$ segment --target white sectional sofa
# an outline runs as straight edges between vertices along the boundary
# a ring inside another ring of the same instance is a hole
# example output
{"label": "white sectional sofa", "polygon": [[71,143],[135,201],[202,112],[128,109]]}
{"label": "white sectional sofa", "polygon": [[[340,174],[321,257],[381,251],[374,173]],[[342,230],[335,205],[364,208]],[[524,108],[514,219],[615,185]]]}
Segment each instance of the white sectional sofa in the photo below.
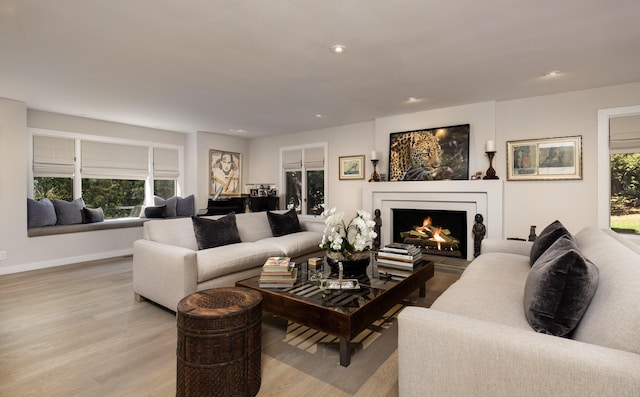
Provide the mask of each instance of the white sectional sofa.
{"label": "white sectional sofa", "polygon": [[596,290],[576,328],[564,337],[535,332],[525,316],[525,286],[532,268],[530,260],[531,242],[485,240],[482,244],[482,254],[469,265],[459,280],[444,292],[430,308],[408,307],[399,315],[399,393],[404,396],[640,396],[640,246],[628,242],[609,230],[587,227],[573,237],[583,256],[596,266],[599,273]]}
{"label": "white sectional sofa", "polygon": [[[324,223],[299,221],[301,231],[274,238],[266,212],[235,214],[240,242],[199,250],[192,219],[186,218],[151,220],[143,224],[143,238],[134,243],[133,264],[133,285],[134,295],[137,300],[148,299],[175,311],[179,300],[194,292],[216,287],[234,286],[236,281],[258,275],[265,260],[271,256],[290,256],[294,262],[300,262],[310,257],[322,255],[319,245],[321,241]],[[202,219],[221,219],[223,216],[207,216]],[[280,214],[284,211],[273,211]]]}

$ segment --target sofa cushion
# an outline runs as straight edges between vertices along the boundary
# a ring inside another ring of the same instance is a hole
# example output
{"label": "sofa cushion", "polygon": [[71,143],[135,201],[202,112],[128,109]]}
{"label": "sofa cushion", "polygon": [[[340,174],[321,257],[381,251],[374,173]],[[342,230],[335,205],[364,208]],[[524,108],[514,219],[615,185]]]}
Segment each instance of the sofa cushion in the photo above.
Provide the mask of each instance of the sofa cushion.
{"label": "sofa cushion", "polygon": [[159,219],[146,221],[143,225],[143,238],[160,243],[186,248],[194,251],[198,251],[198,245],[195,237],[195,233],[192,220],[189,216],[170,219]]}
{"label": "sofa cushion", "polygon": [[319,245],[322,239],[322,234],[317,232],[304,231],[302,232],[294,233],[278,237],[272,237],[260,240],[256,243],[275,247],[282,252],[282,255],[294,258],[320,250]]}
{"label": "sofa cushion", "polygon": [[580,250],[599,268],[599,281],[598,288],[588,308],[573,334],[571,338],[584,342],[640,354],[640,305],[638,299],[640,288],[640,255],[624,245],[603,230],[595,227],[587,227],[575,235]]}
{"label": "sofa cushion", "polygon": [[165,212],[165,217],[177,217],[177,206],[178,198],[174,196],[167,199],[163,199],[163,198],[158,196],[154,196],[154,206],[161,206],[166,205]]}
{"label": "sofa cushion", "polygon": [[198,281],[200,283],[218,277],[248,269],[261,267],[269,256],[280,256],[283,254],[274,247],[264,245],[257,243],[238,243],[234,244],[216,247],[215,249],[208,249],[197,251]]}
{"label": "sofa cushion", "polygon": [[459,280],[444,291],[433,304],[431,308],[436,310],[525,330],[532,331],[526,319],[522,305],[525,281],[531,269],[528,256],[506,253],[483,253],[469,264]]}
{"label": "sofa cushion", "polygon": [[166,209],[166,205],[161,205],[159,206],[153,206],[145,207],[144,210],[144,216],[147,218],[165,218]]}
{"label": "sofa cushion", "polygon": [[70,202],[63,200],[54,199],[53,204],[55,209],[57,220],[56,224],[59,225],[75,224],[79,224],[83,223],[83,216],[82,209],[84,208],[85,204],[82,198],[78,198]]}
{"label": "sofa cushion", "polygon": [[232,212],[216,220],[203,218],[192,216],[192,220],[196,239],[198,245],[198,249],[201,250],[241,242],[236,223],[236,217],[234,212]]}
{"label": "sofa cushion", "polygon": [[546,227],[534,241],[530,253],[530,264],[533,265],[540,256],[557,240],[562,236],[569,236],[572,240],[573,238],[569,232],[562,224],[560,221],[556,220]]}
{"label": "sofa cushion", "polygon": [[583,256],[571,237],[563,235],[552,244],[535,262],[526,281],[524,293],[524,299],[525,315],[532,328],[538,332],[560,336],[567,336],[579,323],[591,300],[598,285],[598,268]]}
{"label": "sofa cushion", "polygon": [[267,211],[267,216],[268,220],[273,236],[277,237],[301,231],[301,230],[297,214],[295,210],[291,209],[283,214],[280,214],[269,211]]}
{"label": "sofa cushion", "polygon": [[195,206],[195,199],[194,195],[190,195],[185,197],[176,197],[177,201],[176,202],[176,216],[192,216],[196,215]]}
{"label": "sofa cushion", "polygon": [[55,209],[53,204],[49,199],[45,198],[38,201],[28,198],[27,199],[28,228],[56,225],[57,219]]}
{"label": "sofa cushion", "polygon": [[260,212],[244,213],[238,215],[236,221],[241,241],[246,242],[253,242],[272,237],[272,233],[270,227],[265,210]]}
{"label": "sofa cushion", "polygon": [[104,213],[102,208],[101,207],[95,208],[90,208],[84,207],[83,210],[83,223],[94,223],[103,222],[104,220]]}

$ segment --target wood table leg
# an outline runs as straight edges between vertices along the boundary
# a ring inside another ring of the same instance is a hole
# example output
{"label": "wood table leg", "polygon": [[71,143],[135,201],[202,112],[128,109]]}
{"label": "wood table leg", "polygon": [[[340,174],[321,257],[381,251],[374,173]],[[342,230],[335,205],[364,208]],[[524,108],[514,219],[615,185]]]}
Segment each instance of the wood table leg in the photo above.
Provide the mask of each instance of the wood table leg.
{"label": "wood table leg", "polygon": [[426,284],[423,284],[419,289],[419,297],[424,298],[426,295]]}
{"label": "wood table leg", "polygon": [[350,350],[350,343],[348,339],[342,338],[340,340],[340,365],[344,367],[348,367],[350,364],[351,353]]}

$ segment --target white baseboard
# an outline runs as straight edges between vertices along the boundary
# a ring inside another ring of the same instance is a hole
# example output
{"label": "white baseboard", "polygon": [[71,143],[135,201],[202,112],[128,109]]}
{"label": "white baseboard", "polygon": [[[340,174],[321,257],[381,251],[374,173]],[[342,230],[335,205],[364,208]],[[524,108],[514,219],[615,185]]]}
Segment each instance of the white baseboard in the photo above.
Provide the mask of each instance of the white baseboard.
{"label": "white baseboard", "polygon": [[4,275],[42,269],[66,265],[78,263],[98,260],[131,255],[133,254],[133,248],[124,250],[104,252],[88,255],[55,259],[46,261],[30,263],[5,267],[0,267],[0,275]]}

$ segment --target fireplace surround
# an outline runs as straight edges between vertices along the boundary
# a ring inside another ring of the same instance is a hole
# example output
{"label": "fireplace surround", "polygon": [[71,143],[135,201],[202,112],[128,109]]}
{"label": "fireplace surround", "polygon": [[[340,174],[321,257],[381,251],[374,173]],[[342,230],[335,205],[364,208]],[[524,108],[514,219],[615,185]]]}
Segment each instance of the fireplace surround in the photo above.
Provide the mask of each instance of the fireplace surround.
{"label": "fireplace surround", "polygon": [[473,260],[473,237],[472,232],[475,214],[483,215],[486,232],[485,238],[503,239],[503,180],[470,180],[468,181],[382,182],[373,182],[365,184],[363,188],[363,208],[371,213],[378,209],[381,213],[382,223],[380,236],[382,246],[393,241],[392,230],[394,209],[443,210],[466,212],[466,260]]}

